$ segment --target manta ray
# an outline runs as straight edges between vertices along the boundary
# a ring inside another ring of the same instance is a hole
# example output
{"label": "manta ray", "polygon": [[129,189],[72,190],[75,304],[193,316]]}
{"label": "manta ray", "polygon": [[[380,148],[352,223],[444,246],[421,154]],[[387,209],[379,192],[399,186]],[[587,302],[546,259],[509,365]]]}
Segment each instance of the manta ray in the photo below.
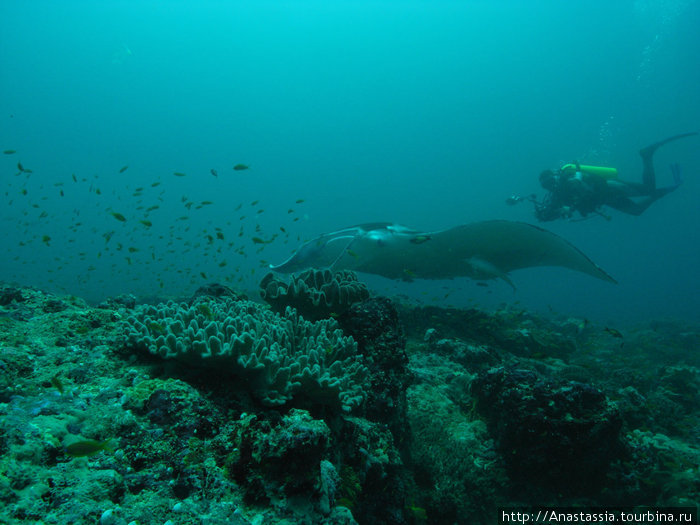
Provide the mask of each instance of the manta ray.
{"label": "manta ray", "polygon": [[371,223],[359,225],[324,234],[303,244],[290,258],[278,265],[270,265],[271,270],[282,273],[296,273],[310,268],[338,270],[344,269],[378,275],[394,280],[469,278],[477,280],[501,279],[514,287],[508,274],[514,270],[538,266],[560,266],[584,273],[605,281],[616,283],[615,279],[590,260],[583,252],[558,235],[530,224],[503,220],[493,220],[462,225],[440,231],[424,232],[393,223]]}

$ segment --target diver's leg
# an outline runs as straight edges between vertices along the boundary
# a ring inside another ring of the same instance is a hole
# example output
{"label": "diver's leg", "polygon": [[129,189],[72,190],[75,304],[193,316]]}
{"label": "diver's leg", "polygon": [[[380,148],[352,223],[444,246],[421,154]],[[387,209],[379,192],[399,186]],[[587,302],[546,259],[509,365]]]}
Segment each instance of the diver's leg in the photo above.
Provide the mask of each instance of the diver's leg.
{"label": "diver's leg", "polygon": [[606,205],[624,213],[637,216],[642,214],[647,208],[657,200],[678,188],[678,185],[655,189],[644,194],[640,193],[635,194],[636,196],[645,195],[644,199],[636,200],[632,200],[629,196],[623,195],[606,203]]}
{"label": "diver's leg", "polygon": [[657,198],[648,197],[640,201],[634,201],[626,197],[622,197],[611,202],[605,204],[606,205],[621,212],[637,216],[642,214]]}
{"label": "diver's leg", "polygon": [[640,150],[640,155],[643,161],[643,172],[642,177],[643,185],[647,187],[650,191],[655,189],[655,175],[653,163],[653,154],[659,147],[675,140],[690,136],[697,135],[697,132],[691,132],[673,136],[648,146]]}

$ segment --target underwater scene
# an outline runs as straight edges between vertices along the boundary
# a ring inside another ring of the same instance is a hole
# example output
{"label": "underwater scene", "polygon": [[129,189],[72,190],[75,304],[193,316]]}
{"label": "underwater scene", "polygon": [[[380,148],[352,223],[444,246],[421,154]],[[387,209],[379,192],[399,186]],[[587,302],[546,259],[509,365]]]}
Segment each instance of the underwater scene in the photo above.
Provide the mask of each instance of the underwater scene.
{"label": "underwater scene", "polygon": [[471,524],[592,522],[697,523],[700,485],[700,0],[389,1],[39,0],[0,3],[0,292],[0,524],[201,525],[330,524]]}

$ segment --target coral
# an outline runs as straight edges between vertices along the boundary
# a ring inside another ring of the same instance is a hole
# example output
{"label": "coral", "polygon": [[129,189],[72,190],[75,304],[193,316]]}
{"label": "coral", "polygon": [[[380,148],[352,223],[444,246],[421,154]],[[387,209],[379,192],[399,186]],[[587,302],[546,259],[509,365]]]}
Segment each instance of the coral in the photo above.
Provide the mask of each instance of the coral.
{"label": "coral", "polygon": [[313,323],[306,321],[289,307],[283,315],[275,314],[255,303],[224,298],[220,300],[199,299],[192,305],[172,303],[139,307],[124,325],[127,346],[148,351],[165,359],[176,359],[189,365],[209,367],[230,372],[249,385],[254,397],[267,406],[280,406],[297,397],[304,397],[314,403],[336,407],[349,411],[363,403],[368,372],[357,352],[357,345],[350,337],[345,337],[334,319]]}
{"label": "coral", "polygon": [[283,312],[287,306],[291,306],[299,311],[306,319],[315,320],[341,315],[355,303],[363,301],[369,298],[369,292],[366,286],[357,280],[355,273],[346,270],[333,273],[329,270],[317,270],[311,269],[296,275],[291,276],[289,282],[282,281],[274,273],[268,273],[260,283],[260,295],[276,312]]}

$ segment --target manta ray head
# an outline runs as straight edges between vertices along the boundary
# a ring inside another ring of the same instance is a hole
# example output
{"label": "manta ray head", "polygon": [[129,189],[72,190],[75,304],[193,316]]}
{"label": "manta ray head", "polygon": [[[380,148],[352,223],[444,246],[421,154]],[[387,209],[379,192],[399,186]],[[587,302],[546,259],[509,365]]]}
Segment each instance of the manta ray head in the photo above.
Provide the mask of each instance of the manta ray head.
{"label": "manta ray head", "polygon": [[369,223],[356,226],[359,232],[357,238],[375,242],[379,247],[387,244],[394,240],[402,238],[407,238],[419,234],[420,232],[402,225],[391,223]]}

